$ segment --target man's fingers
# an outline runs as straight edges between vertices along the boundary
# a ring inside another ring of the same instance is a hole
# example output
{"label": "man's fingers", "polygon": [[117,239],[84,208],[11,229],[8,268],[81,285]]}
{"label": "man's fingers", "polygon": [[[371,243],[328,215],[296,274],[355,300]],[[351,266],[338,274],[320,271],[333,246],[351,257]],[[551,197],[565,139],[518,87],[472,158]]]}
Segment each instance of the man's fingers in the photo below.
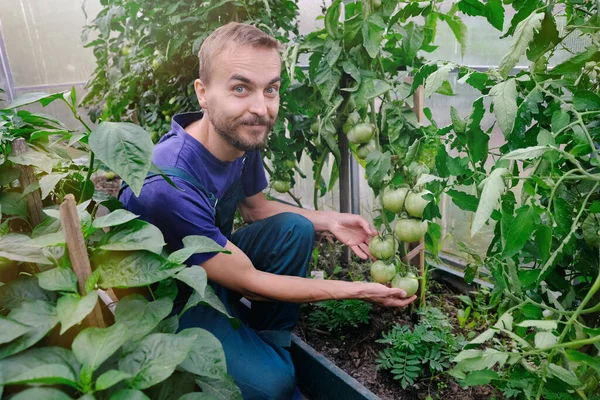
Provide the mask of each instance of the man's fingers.
{"label": "man's fingers", "polygon": [[368,244],[364,243],[360,243],[358,246],[367,256],[373,260],[376,260],[376,258],[371,254],[369,249]]}
{"label": "man's fingers", "polygon": [[390,302],[389,306],[401,307],[405,307],[407,306],[414,301],[417,297],[418,296],[414,295],[407,299],[394,299],[391,301]]}
{"label": "man's fingers", "polygon": [[356,246],[352,246],[351,248],[356,255],[362,259],[366,259],[368,258],[368,254],[363,251],[359,245],[354,245]]}

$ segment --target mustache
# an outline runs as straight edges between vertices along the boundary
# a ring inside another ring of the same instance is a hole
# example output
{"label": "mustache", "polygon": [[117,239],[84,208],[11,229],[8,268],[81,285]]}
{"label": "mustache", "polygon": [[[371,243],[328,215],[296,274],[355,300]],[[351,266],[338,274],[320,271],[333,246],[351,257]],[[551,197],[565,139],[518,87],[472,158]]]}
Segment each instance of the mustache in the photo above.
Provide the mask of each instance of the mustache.
{"label": "mustache", "polygon": [[261,117],[257,116],[258,117],[251,118],[247,118],[238,120],[238,124],[241,125],[255,125],[270,126],[273,124],[273,120],[270,118]]}

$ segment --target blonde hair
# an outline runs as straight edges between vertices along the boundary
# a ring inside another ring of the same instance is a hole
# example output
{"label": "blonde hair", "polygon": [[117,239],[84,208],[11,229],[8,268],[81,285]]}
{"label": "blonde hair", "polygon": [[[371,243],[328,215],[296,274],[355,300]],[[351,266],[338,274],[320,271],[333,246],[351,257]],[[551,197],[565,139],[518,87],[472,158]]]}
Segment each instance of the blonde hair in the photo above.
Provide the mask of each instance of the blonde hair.
{"label": "blonde hair", "polygon": [[210,78],[212,60],[225,49],[233,44],[240,46],[251,46],[255,48],[272,49],[281,51],[282,47],[279,41],[257,28],[251,25],[235,22],[232,22],[220,27],[210,34],[204,41],[198,53],[199,63],[199,78],[207,85]]}

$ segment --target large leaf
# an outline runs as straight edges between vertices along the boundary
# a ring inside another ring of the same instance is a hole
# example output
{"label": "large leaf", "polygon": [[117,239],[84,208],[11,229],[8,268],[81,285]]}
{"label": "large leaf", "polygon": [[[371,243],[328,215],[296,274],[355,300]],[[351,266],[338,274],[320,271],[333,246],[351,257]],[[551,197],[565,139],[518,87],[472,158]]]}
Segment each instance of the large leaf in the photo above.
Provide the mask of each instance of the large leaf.
{"label": "large leaf", "polygon": [[29,331],[32,328],[7,318],[0,316],[0,345],[11,341],[23,335]]}
{"label": "large leaf", "polygon": [[154,301],[150,302],[141,295],[137,294],[131,294],[119,301],[115,310],[115,320],[128,328],[130,340],[137,341],[155,329],[162,320],[168,316],[173,307],[173,303],[171,299],[164,297]]}
{"label": "large leaf", "polygon": [[339,31],[339,23],[341,11],[340,7],[341,1],[339,0],[335,0],[329,7],[326,12],[325,19],[325,27],[327,31],[328,35],[337,40],[340,36]]}
{"label": "large leaf", "polygon": [[557,378],[574,387],[577,387],[581,386],[581,383],[573,371],[568,370],[561,366],[552,363],[547,366],[552,376]]}
{"label": "large leaf", "polygon": [[231,254],[231,251],[225,249],[213,240],[205,236],[192,235],[184,237],[182,242],[185,247],[172,253],[168,256],[168,261],[177,264],[183,264],[188,258],[194,254],[217,252],[221,252],[227,254]]}
{"label": "large leaf", "polygon": [[442,66],[430,75],[427,77],[425,85],[425,97],[428,98],[432,96],[436,91],[441,88],[443,84],[448,78],[449,73],[454,67],[454,63],[449,63]]}
{"label": "large leaf", "polygon": [[179,280],[185,283],[191,287],[195,290],[200,293],[205,293],[207,284],[207,275],[205,270],[200,266],[192,266],[179,271],[174,277]]}
{"label": "large leaf", "polygon": [[117,370],[108,370],[97,378],[95,386],[96,391],[100,391],[105,390],[126,379],[130,379],[132,376],[124,372]]}
{"label": "large leaf", "polygon": [[19,192],[12,192],[6,191],[0,193],[0,206],[2,213],[11,216],[17,216],[27,220],[29,214],[27,209],[27,205],[26,201]]}
{"label": "large leaf", "polygon": [[487,369],[492,369],[497,364],[501,367],[508,360],[508,354],[491,348],[483,350],[463,350],[457,355],[453,361],[457,364],[456,369],[463,371],[475,371]]}
{"label": "large leaf", "polygon": [[588,91],[579,91],[574,94],[573,99],[573,104],[574,108],[578,111],[600,110],[600,96],[594,92]]}
{"label": "large leaf", "polygon": [[72,386],[77,388],[77,384],[79,372],[79,365],[76,358],[70,350],[60,347],[42,347],[28,350],[24,352],[9,358],[0,361],[0,385],[13,384],[33,383],[64,384]]}
{"label": "large leaf", "polygon": [[600,55],[598,49],[595,45],[591,45],[593,46],[588,47],[584,52],[580,53],[558,65],[551,70],[550,73],[559,75],[571,73],[579,73],[582,67],[584,67],[586,62],[592,59],[597,59]]}
{"label": "large leaf", "polygon": [[459,10],[466,14],[470,16],[486,16],[486,8],[484,4],[478,0],[460,0],[457,4]]}
{"label": "large leaf", "polygon": [[71,400],[71,397],[66,394],[58,389],[52,388],[38,387],[40,388],[31,388],[18,393],[11,397],[11,400],[29,400],[33,399],[54,400]]}
{"label": "large leaf", "polygon": [[534,146],[526,148],[520,149],[515,150],[503,156],[502,155],[502,159],[513,160],[529,160],[537,158],[541,156],[551,149],[551,147],[543,145],[545,146]]}
{"label": "large leaf", "polygon": [[108,214],[94,220],[92,226],[96,228],[101,228],[110,227],[123,224],[135,219],[139,216],[124,209],[118,209]]}
{"label": "large leaf", "polygon": [[183,315],[188,309],[196,306],[200,304],[209,306],[220,312],[229,318],[230,323],[234,329],[238,328],[240,323],[239,320],[231,316],[228,312],[224,305],[219,298],[215,293],[213,288],[209,285],[207,285],[204,294],[201,294],[195,290],[189,298],[180,315]]}
{"label": "large leaf", "polygon": [[557,336],[550,332],[540,331],[535,334],[534,338],[534,342],[535,348],[541,349],[553,346],[558,342],[558,336]]}
{"label": "large leaf", "polygon": [[77,281],[77,277],[72,269],[57,267],[41,273],[37,274],[39,285],[42,288],[49,291],[78,292]]}
{"label": "large leaf", "polygon": [[224,375],[220,377],[198,377],[195,382],[201,387],[203,392],[213,396],[215,399],[222,400],[242,400],[242,395],[240,390],[236,385],[233,379],[230,375]]}
{"label": "large leaf", "polygon": [[502,76],[506,78],[510,72],[515,66],[521,57],[526,51],[536,31],[540,29],[542,21],[544,18],[544,13],[534,13],[519,23],[516,28],[513,39],[513,41],[507,52],[500,63],[499,71]]}
{"label": "large leaf", "polygon": [[31,149],[21,154],[17,155],[12,154],[7,158],[14,163],[21,165],[34,166],[38,168],[42,171],[47,173],[51,173],[53,164],[52,159],[45,153],[37,151]]}
{"label": "large leaf", "polygon": [[189,328],[180,332],[179,335],[188,336],[195,336],[196,338],[188,356],[179,366],[185,370],[199,376],[215,377],[219,377],[226,373],[227,369],[224,350],[220,342],[212,333],[200,328]]}
{"label": "large leaf", "polygon": [[445,16],[444,20],[448,25],[452,31],[461,48],[461,57],[465,57],[464,56],[466,49],[468,38],[468,30],[467,25],[463,22],[459,16],[453,15],[455,16]]}
{"label": "large leaf", "polygon": [[503,232],[504,240],[506,241],[503,253],[503,257],[510,258],[517,254],[532,237],[532,235],[540,219],[538,213],[534,207],[527,205],[525,205],[517,210],[515,219],[513,219],[508,232]]}
{"label": "large leaf", "polygon": [[362,27],[363,45],[365,49],[371,58],[376,58],[379,53],[381,47],[381,43],[386,26],[380,15],[374,13],[369,16],[367,20],[365,20]]}
{"label": "large leaf", "polygon": [[475,196],[462,192],[452,189],[451,189],[446,192],[453,200],[453,201],[461,210],[467,211],[476,212],[479,203],[479,199]]}
{"label": "large leaf", "polygon": [[516,83],[515,79],[510,79],[493,86],[489,93],[493,100],[494,108],[494,113],[501,129],[505,136],[508,136],[511,132],[514,125],[517,112],[517,102],[516,104],[517,92]]}
{"label": "large leaf", "polygon": [[68,173],[51,173],[46,175],[45,175],[40,178],[39,183],[41,191],[41,198],[44,199],[52,192],[58,183],[68,175]]}
{"label": "large leaf", "polygon": [[502,4],[502,0],[489,0],[485,6],[485,12],[488,22],[498,30],[501,31],[503,30],[504,22],[504,14],[505,10]]}
{"label": "large leaf", "polygon": [[91,261],[95,268],[99,270],[100,278],[99,285],[103,288],[117,287],[118,288],[137,287],[146,286],[172,276],[184,268],[186,265],[175,265],[167,261],[160,256],[154,253],[146,251],[137,251],[133,252],[115,252],[111,253],[103,252],[97,252],[93,254]]}
{"label": "large leaf", "polygon": [[482,96],[473,102],[473,108],[469,120],[467,132],[467,146],[472,159],[476,162],[481,162],[486,160],[488,155],[488,151],[489,135],[483,132],[481,128],[481,122],[485,113],[485,109]]}
{"label": "large leaf", "polygon": [[497,168],[492,171],[489,177],[484,180],[482,193],[480,198],[479,203],[471,228],[471,236],[473,236],[482,228],[498,205],[500,197],[505,189],[504,175],[509,173],[508,169],[504,168]]}
{"label": "large leaf", "polygon": [[104,235],[99,243],[99,248],[105,250],[121,251],[146,250],[159,254],[161,253],[162,249],[166,244],[162,233],[157,227],[144,221],[138,220],[132,220],[126,224],[112,230],[108,234]]}
{"label": "large leaf", "polygon": [[61,296],[58,300],[56,309],[61,326],[60,334],[64,334],[68,329],[82,321],[85,317],[91,313],[97,303],[98,295],[96,291],[92,291],[83,297],[69,294]]}
{"label": "large leaf", "polygon": [[[145,391],[153,400],[179,400],[186,394],[194,392],[197,390],[197,386],[195,382],[195,375],[185,371],[178,371],[182,368],[178,367],[178,370],[173,373],[168,379],[152,387]],[[213,399],[212,396],[204,399],[209,400]],[[205,393],[202,394],[210,396]]]}
{"label": "large leaf", "polygon": [[391,168],[391,155],[388,151],[382,154],[380,151],[373,151],[367,156],[366,163],[366,170],[368,182],[371,187],[377,189],[382,187],[384,178],[387,176]]}
{"label": "large leaf", "polygon": [[92,372],[96,370],[101,364],[118,350],[128,339],[128,328],[123,324],[118,322],[111,326],[106,328],[97,328],[91,327],[86,329],[79,333],[73,341],[72,348],[74,354],[80,363],[85,366]]}
{"label": "large leaf", "polygon": [[202,392],[194,392],[192,393],[188,393],[180,397],[178,400],[215,400],[218,398],[208,393]]}
{"label": "large leaf", "polygon": [[8,105],[6,109],[16,108],[35,103],[40,102],[44,107],[52,102],[57,99],[62,99],[64,94],[68,92],[63,92],[59,93],[51,94],[40,92],[30,92],[22,95],[15,99]]}
{"label": "large leaf", "polygon": [[102,161],[109,168],[120,176],[124,181],[128,183],[135,195],[139,196],[146,176],[150,169],[153,151],[153,144],[149,134],[142,128],[132,123],[116,122],[103,122],[90,134],[89,144],[96,157]]}
{"label": "large leaf", "polygon": [[41,301],[34,302],[24,302],[18,307],[14,309],[9,313],[8,318],[24,325],[32,327],[27,333],[4,345],[0,346],[0,359],[2,359],[18,353],[28,348],[36,343],[44,337],[58,322],[55,309],[51,304]]}
{"label": "large leaf", "polygon": [[113,393],[109,399],[110,400],[152,400],[147,396],[142,391],[134,389],[122,389],[117,392]]}
{"label": "large leaf", "polygon": [[477,386],[481,386],[489,384],[493,380],[499,378],[498,373],[492,370],[481,370],[479,371],[474,371],[467,375],[467,377],[460,383],[465,387]]}
{"label": "large leaf", "polygon": [[25,277],[16,279],[0,287],[0,308],[12,309],[21,307],[26,302],[40,301],[51,302],[56,299],[56,295],[53,293],[45,291],[38,285],[38,280],[34,277]]}
{"label": "large leaf", "polygon": [[129,386],[136,389],[145,389],[158,383],[168,378],[173,372],[178,365],[186,359],[193,345],[196,338],[195,336],[188,336],[158,333],[149,335],[143,339],[127,354],[122,357],[119,361],[119,369],[133,376]]}
{"label": "large leaf", "polygon": [[[36,263],[41,264],[50,265],[53,263],[44,255],[42,247],[31,243],[31,238],[22,234],[10,233],[5,235],[0,236],[0,256],[14,261]],[[1,210],[4,211],[4,206]]]}
{"label": "large leaf", "polygon": [[409,65],[413,65],[414,59],[421,48],[424,40],[424,36],[423,27],[422,27],[411,21],[404,27],[402,36],[402,49],[405,57],[404,62]]}

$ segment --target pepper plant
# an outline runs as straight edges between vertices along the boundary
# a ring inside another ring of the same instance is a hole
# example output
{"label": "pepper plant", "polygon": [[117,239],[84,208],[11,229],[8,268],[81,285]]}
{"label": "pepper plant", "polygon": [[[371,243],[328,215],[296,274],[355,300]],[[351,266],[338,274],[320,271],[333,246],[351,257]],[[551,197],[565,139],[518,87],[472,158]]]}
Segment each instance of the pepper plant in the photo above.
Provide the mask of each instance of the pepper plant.
{"label": "pepper plant", "polygon": [[[103,165],[119,173],[139,196],[147,172],[158,169],[151,162],[153,146],[149,133],[131,123],[104,122],[94,129],[89,128],[77,113],[77,101],[74,90],[55,94],[32,93],[18,99],[0,111],[0,165],[2,181],[0,188],[0,275],[0,396],[4,388],[9,393],[21,390],[12,398],[97,399],[196,398],[209,395],[241,399],[241,393],[227,372],[224,353],[220,343],[210,332],[197,328],[178,331],[178,315],[171,315],[179,281],[193,288],[194,292],[182,312],[195,305],[204,304],[227,314],[226,310],[207,282],[206,272],[199,265],[186,268],[185,261],[194,253],[226,251],[208,238],[193,236],[184,237],[184,248],[173,252],[166,249],[163,236],[159,229],[122,208],[117,199],[96,191],[90,177]],[[67,194],[73,194],[78,202],[77,210],[84,239],[93,270],[81,292],[66,248],[58,207]],[[139,294],[131,294],[120,299],[115,309],[114,324],[106,328],[89,327],[84,329],[79,325],[100,301],[97,289],[148,287],[151,300]],[[50,116],[12,109],[39,102],[44,106],[62,100],[83,124],[83,131],[74,131]],[[32,226],[29,212],[25,205],[25,196],[35,191],[41,191],[44,219],[38,226]],[[26,188],[20,186],[18,166],[32,166],[37,180]],[[27,140],[28,151],[18,155],[12,154],[11,145],[18,137]],[[97,216],[100,204],[108,209],[107,215]],[[231,324],[236,326],[239,322],[229,315]]]}

